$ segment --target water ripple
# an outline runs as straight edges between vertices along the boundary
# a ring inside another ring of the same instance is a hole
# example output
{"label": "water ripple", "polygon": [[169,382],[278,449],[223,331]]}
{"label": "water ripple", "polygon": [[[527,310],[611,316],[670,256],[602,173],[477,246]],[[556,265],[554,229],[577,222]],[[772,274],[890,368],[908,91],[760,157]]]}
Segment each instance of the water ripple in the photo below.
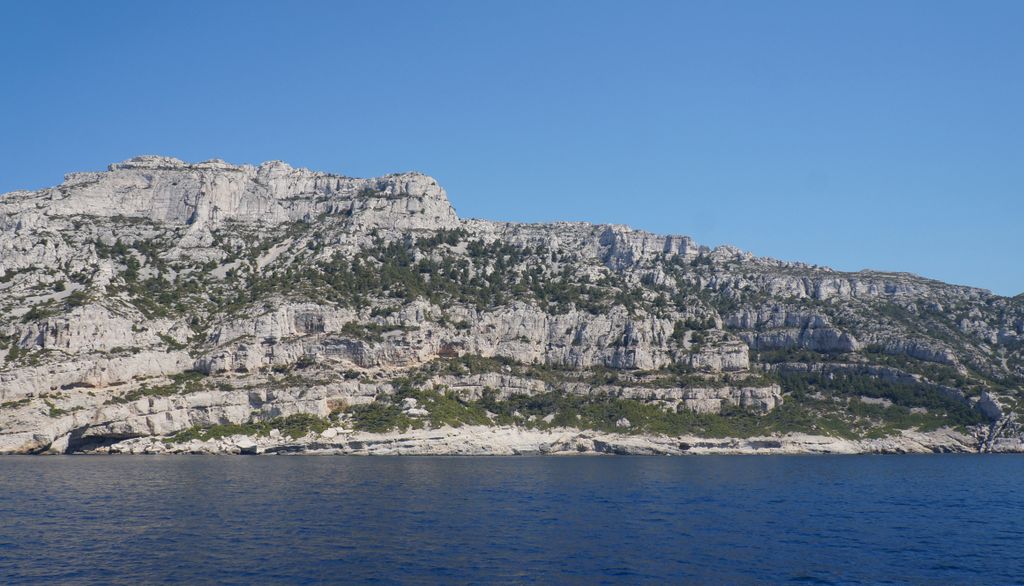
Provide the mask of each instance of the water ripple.
{"label": "water ripple", "polygon": [[919,457],[599,458],[98,457],[0,458],[0,582],[14,584],[43,582],[123,584],[144,583],[484,583],[778,583],[831,584],[872,583],[1020,583],[1024,578],[1024,493],[1024,457],[923,456]]}

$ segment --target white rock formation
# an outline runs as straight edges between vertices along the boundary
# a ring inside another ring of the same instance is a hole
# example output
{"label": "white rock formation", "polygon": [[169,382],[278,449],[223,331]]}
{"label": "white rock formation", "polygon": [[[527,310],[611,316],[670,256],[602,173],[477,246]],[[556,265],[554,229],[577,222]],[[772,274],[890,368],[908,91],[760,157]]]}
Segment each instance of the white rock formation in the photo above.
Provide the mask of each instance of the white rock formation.
{"label": "white rock formation", "polygon": [[[883,398],[880,409],[912,409],[919,418],[947,417],[951,427],[973,426],[967,438],[907,431],[886,440],[775,439],[710,442],[706,451],[827,451],[908,451],[973,449],[1011,450],[1020,443],[1016,419],[1024,378],[1024,297],[1007,298],[898,273],[846,272],[761,258],[728,246],[708,249],[683,236],[660,236],[620,226],[578,223],[524,224],[459,219],[436,180],[416,172],[360,179],[293,168],[282,162],[235,166],[218,160],[192,164],[168,157],[137,157],[95,173],[71,173],[59,187],[0,195],[0,453],[88,451],[264,453],[272,448],[353,453],[576,453],[701,453],[700,440],[653,439],[639,420],[580,421],[580,426],[619,426],[628,436],[581,430],[552,431],[558,412],[522,412],[522,397],[583,402],[630,401],[655,406],[670,417],[689,412],[705,417],[765,414],[789,403],[809,417],[844,416],[859,434],[884,425],[892,411],[858,419],[846,412],[852,397]],[[217,425],[283,425],[289,415],[326,419],[301,443],[282,433],[196,443],[165,443],[161,439]],[[489,411],[495,430],[438,429],[440,416],[411,391],[500,410],[526,428],[498,428],[499,413]],[[360,407],[377,404],[393,408],[423,429],[383,435],[377,440],[352,432]],[[791,384],[810,385],[803,392],[788,393]]]}

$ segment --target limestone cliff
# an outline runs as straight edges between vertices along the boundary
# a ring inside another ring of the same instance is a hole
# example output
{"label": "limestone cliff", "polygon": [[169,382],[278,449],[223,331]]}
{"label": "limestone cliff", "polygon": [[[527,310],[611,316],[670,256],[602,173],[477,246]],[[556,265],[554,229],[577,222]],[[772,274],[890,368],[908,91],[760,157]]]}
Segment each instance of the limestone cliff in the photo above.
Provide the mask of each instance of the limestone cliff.
{"label": "limestone cliff", "polygon": [[228,436],[280,437],[283,429],[314,443],[319,434],[486,425],[525,430],[583,429],[649,437],[772,436],[800,432],[864,442],[931,433],[958,434],[972,450],[1016,449],[1020,442],[1016,419],[1024,378],[1024,300],[901,274],[841,271],[762,258],[726,246],[709,249],[684,236],[660,236],[620,226],[577,223],[521,224],[459,219],[437,181],[418,172],[359,179],[293,168],[281,162],[236,166],[218,160],[192,164],[165,157],[138,157],[97,173],[72,173],[56,188],[0,195],[0,453],[108,450],[139,441],[155,446]]}

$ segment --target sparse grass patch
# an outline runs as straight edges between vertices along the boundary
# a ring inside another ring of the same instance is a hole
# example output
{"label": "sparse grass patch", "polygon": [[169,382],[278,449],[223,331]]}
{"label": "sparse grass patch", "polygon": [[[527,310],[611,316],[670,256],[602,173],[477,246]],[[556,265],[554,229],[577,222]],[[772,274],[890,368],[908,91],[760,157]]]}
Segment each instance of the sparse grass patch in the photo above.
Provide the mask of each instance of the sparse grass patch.
{"label": "sparse grass patch", "polygon": [[184,443],[194,439],[204,441],[215,439],[220,439],[236,435],[251,435],[267,436],[272,429],[277,429],[285,436],[295,439],[302,437],[312,431],[319,433],[329,428],[332,424],[329,420],[309,414],[295,414],[285,417],[281,417],[265,420],[251,420],[247,423],[237,424],[221,424],[205,427],[197,426],[180,432],[164,440],[167,443]]}
{"label": "sparse grass patch", "polygon": [[19,407],[24,406],[30,403],[31,398],[26,397],[18,400],[5,402],[0,405],[0,409],[11,409]]}
{"label": "sparse grass patch", "polygon": [[140,387],[121,396],[108,399],[104,404],[121,404],[133,402],[143,397],[164,397],[197,392],[203,389],[206,375],[197,371],[187,371],[169,376],[171,383],[150,387],[147,383],[143,383]]}

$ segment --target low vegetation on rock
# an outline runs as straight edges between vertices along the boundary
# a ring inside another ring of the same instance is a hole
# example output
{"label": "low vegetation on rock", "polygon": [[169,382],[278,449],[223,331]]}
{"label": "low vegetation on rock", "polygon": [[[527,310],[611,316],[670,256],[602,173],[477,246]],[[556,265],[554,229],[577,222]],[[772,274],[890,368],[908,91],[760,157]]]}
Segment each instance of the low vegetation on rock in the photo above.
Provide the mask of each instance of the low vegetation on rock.
{"label": "low vegetation on rock", "polygon": [[0,195],[0,452],[72,451],[151,436],[179,442],[270,434],[295,439],[334,428],[371,432],[506,425],[528,430],[577,429],[636,436],[757,437],[799,432],[852,439],[896,438],[907,432],[952,431],[977,450],[1020,449],[1018,416],[1024,391],[1024,297],[1009,298],[900,273],[845,273],[818,266],[760,258],[727,246],[710,249],[682,236],[659,236],[621,226],[579,223],[521,224],[459,219],[436,180],[415,172],[361,180],[269,163],[256,167],[140,156],[99,173],[72,173],[56,188]]}

